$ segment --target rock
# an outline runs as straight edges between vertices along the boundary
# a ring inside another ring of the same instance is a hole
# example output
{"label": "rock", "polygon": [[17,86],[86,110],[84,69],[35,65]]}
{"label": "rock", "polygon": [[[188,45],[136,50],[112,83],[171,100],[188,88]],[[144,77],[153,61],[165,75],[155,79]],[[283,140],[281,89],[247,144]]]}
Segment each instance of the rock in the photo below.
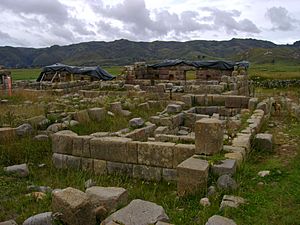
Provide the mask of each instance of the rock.
{"label": "rock", "polygon": [[91,179],[90,179],[86,181],[84,185],[84,186],[86,189],[91,187],[96,186],[96,182],[95,182]]}
{"label": "rock", "polygon": [[128,194],[126,190],[127,189],[116,187],[104,187],[94,186],[87,189],[86,188],[86,193],[91,202],[94,206],[95,208],[101,206],[102,206],[109,212],[110,212],[123,205],[127,203],[128,198]]}
{"label": "rock", "polygon": [[207,187],[208,173],[209,169],[209,165],[207,161],[201,159],[196,156],[192,156],[179,164],[177,167],[177,177],[178,175],[177,188],[178,194],[179,196],[183,196],[187,194],[193,193],[199,190],[203,189]]}
{"label": "rock", "polygon": [[179,130],[177,134],[180,135],[188,135],[190,133],[188,131],[184,130]]}
{"label": "rock", "polygon": [[195,153],[198,154],[203,154],[210,155],[218,153],[222,150],[223,144],[223,133],[224,135],[222,124],[220,120],[208,118],[204,118],[197,121],[196,120],[195,127],[195,147],[196,145]]}
{"label": "rock", "polygon": [[269,176],[270,175],[270,171],[266,170],[264,171],[262,171],[258,172],[258,176],[262,177]]}
{"label": "rock", "polygon": [[207,197],[208,196],[209,197],[215,195],[217,193],[216,188],[215,186],[212,186],[208,187]]}
{"label": "rock", "polygon": [[48,132],[55,133],[66,128],[66,125],[62,123],[55,123],[51,125],[46,129]]}
{"label": "rock", "polygon": [[45,141],[49,140],[49,139],[48,135],[41,134],[36,136],[35,135],[34,140],[39,141]]}
{"label": "rock", "polygon": [[242,153],[238,152],[233,152],[231,153],[227,153],[223,156],[225,156],[225,158],[235,160],[236,162],[238,167],[242,164],[243,160],[243,156]]}
{"label": "rock", "polygon": [[136,199],[132,201],[131,200],[130,204],[114,213],[102,222],[102,225],[107,225],[112,221],[124,225],[148,225],[157,223],[159,221],[168,222],[169,218],[162,207],[156,204],[151,202],[145,201],[138,199]]}
{"label": "rock", "polygon": [[46,212],[44,213],[38,214],[30,217],[23,222],[23,225],[54,225],[54,219],[52,217],[52,212]]}
{"label": "rock", "polygon": [[221,176],[220,176],[217,181],[217,186],[219,189],[228,190],[236,190],[237,188],[237,184],[235,180],[228,175],[226,174]]}
{"label": "rock", "polygon": [[21,165],[17,165],[9,166],[4,168],[4,171],[10,174],[14,174],[20,177],[25,177],[29,176],[29,172],[27,164],[19,164]]}
{"label": "rock", "polygon": [[200,204],[205,207],[209,207],[211,204],[208,198],[201,198],[200,200]]}
{"label": "rock", "polygon": [[134,118],[129,121],[129,125],[130,127],[135,129],[136,128],[142,127],[144,124],[144,120],[141,118]]}
{"label": "rock", "polygon": [[80,123],[86,123],[90,122],[90,119],[89,114],[87,110],[83,110],[76,112],[74,115],[74,119]]}
{"label": "rock", "polygon": [[23,124],[16,128],[16,134],[21,137],[28,136],[26,135],[31,135],[33,132],[33,128],[30,124],[26,123],[24,124]]}
{"label": "rock", "polygon": [[28,193],[29,192],[40,192],[47,193],[47,192],[51,193],[52,191],[52,189],[48,186],[41,186],[29,185],[31,186],[27,186]]}
{"label": "rock", "polygon": [[110,116],[114,117],[116,115],[112,112],[108,111],[107,114]]}
{"label": "rock", "polygon": [[8,221],[0,222],[0,225],[18,225],[14,220],[10,220]]}
{"label": "rock", "polygon": [[160,221],[155,224],[156,225],[175,225],[173,224],[167,223],[165,222]]}
{"label": "rock", "polygon": [[262,133],[260,133],[255,136],[255,141],[256,147],[260,150],[267,151],[271,152],[272,150],[273,143],[272,142],[272,134]]}
{"label": "rock", "polygon": [[131,116],[132,113],[130,111],[126,110],[121,110],[119,113],[124,116],[127,117]]}
{"label": "rock", "polygon": [[122,111],[122,107],[121,102],[112,102],[114,103],[110,103],[110,108],[112,112],[116,113],[120,113]]}
{"label": "rock", "polygon": [[105,109],[101,108],[90,108],[89,110],[88,108],[88,113],[90,118],[95,121],[99,121],[103,120],[106,114],[106,113]]}
{"label": "rock", "polygon": [[178,113],[182,111],[182,107],[181,105],[173,104],[169,104],[166,108],[166,112],[170,114]]}
{"label": "rock", "polygon": [[42,192],[34,192],[30,193],[25,195],[25,196],[34,198],[37,202],[38,201],[43,200],[46,196],[46,194]]}
{"label": "rock", "polygon": [[220,205],[220,210],[223,210],[225,207],[238,208],[238,206],[245,203],[245,199],[244,199],[241,197],[228,195],[224,195],[222,201]]}
{"label": "rock", "polygon": [[68,121],[64,121],[63,124],[68,127],[72,127],[77,125],[80,123],[78,121],[74,120],[66,120]]}
{"label": "rock", "polygon": [[96,218],[94,210],[94,206],[91,203],[86,193],[76,189],[69,187],[61,191],[55,192],[54,191],[52,199],[52,206],[53,212],[58,212],[62,214],[61,219],[64,223],[75,225],[96,225]]}
{"label": "rock", "polygon": [[234,221],[225,217],[217,215],[213,215],[215,216],[210,217],[205,225],[237,225]]}
{"label": "rock", "polygon": [[221,175],[228,174],[233,175],[236,171],[236,160],[228,159],[224,160],[220,160],[222,161],[218,164],[215,164],[211,166],[212,172],[213,174],[221,176]]}

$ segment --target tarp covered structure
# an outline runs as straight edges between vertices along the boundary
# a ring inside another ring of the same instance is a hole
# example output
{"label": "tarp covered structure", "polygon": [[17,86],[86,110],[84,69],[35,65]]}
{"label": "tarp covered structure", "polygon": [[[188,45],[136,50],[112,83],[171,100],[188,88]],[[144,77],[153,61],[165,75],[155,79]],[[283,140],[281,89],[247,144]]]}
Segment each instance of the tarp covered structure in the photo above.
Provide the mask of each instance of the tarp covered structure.
{"label": "tarp covered structure", "polygon": [[63,72],[75,75],[86,75],[97,79],[106,81],[115,79],[115,76],[114,76],[110,74],[99,66],[91,67],[83,67],[71,66],[58,63],[51,65],[44,67],[43,67],[42,71],[37,79],[38,82],[42,81],[44,74],[49,73],[59,73]]}
{"label": "tarp covered structure", "polygon": [[156,69],[157,68],[165,67],[176,66],[180,64],[183,64],[188,66],[192,66],[198,68],[218,69],[221,70],[233,70],[234,68],[234,66],[238,66],[243,67],[247,69],[249,67],[249,63],[246,61],[239,62],[235,62],[219,60],[196,61],[195,61],[175,60],[169,60],[159,63],[150,65],[148,66]]}

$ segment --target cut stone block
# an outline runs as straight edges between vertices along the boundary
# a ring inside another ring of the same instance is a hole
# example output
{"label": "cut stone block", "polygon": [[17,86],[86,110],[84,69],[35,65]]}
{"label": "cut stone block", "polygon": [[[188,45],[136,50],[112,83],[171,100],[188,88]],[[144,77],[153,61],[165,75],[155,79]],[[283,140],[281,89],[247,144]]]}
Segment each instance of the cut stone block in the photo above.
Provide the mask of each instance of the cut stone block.
{"label": "cut stone block", "polygon": [[205,225],[237,225],[234,221],[225,217],[217,215],[213,215],[215,216],[210,217]]}
{"label": "cut stone block", "polygon": [[87,157],[91,157],[90,148],[90,139],[93,137],[89,136],[76,136],[74,137],[73,138],[73,148],[72,155],[77,156]]}
{"label": "cut stone block", "polygon": [[78,170],[81,169],[81,157],[71,156],[67,155],[66,157],[67,161],[66,162],[67,168]]}
{"label": "cut stone block", "polygon": [[81,164],[82,170],[92,172],[94,171],[94,160],[90,158],[81,158]]}
{"label": "cut stone block", "polygon": [[220,164],[216,164],[212,165],[212,173],[219,176],[226,174],[228,174],[233,175],[236,171],[237,163],[236,165],[236,160],[228,159],[220,161]]}
{"label": "cut stone block", "polygon": [[74,188],[68,187],[68,188],[61,190],[63,191],[53,192],[52,205],[53,212],[58,212],[62,214],[61,219],[64,223],[75,225],[92,225],[96,224],[96,218],[95,214],[93,210],[94,208],[89,199],[87,195],[83,192]]}
{"label": "cut stone block", "polygon": [[195,153],[197,154],[201,154],[212,155],[218,153],[222,150],[223,144],[223,137],[224,133],[221,121],[216,119],[212,119],[210,118],[208,119],[204,118],[195,122]]}
{"label": "cut stone block", "polygon": [[252,111],[255,109],[258,102],[258,98],[252,98],[249,100],[248,109]]}
{"label": "cut stone block", "polygon": [[250,150],[251,148],[251,135],[243,134],[244,135],[239,135],[233,139],[232,144],[233,147],[242,147],[246,150],[247,154]]}
{"label": "cut stone block", "polygon": [[80,123],[88,123],[90,120],[89,114],[87,110],[83,110],[76,112],[74,115],[74,119]]}
{"label": "cut stone block", "polygon": [[133,165],[133,177],[136,178],[148,180],[151,180],[160,181],[162,176],[162,168],[156,167],[147,166],[141,165]]}
{"label": "cut stone block", "polygon": [[107,170],[109,174],[116,174],[114,173],[121,174],[125,174],[129,176],[132,176],[133,172],[133,165],[131,164],[119,163],[115,162],[111,162],[107,161]]}
{"label": "cut stone block", "polygon": [[108,225],[109,222],[113,221],[119,224],[126,225],[146,225],[155,224],[159,221],[167,222],[170,220],[169,219],[164,210],[162,207],[156,204],[151,202],[145,201],[138,199],[136,199],[132,201],[131,200],[130,204],[114,213],[102,222],[102,225]]}
{"label": "cut stone block", "polygon": [[155,166],[168,168],[172,168],[173,166],[173,150],[175,145],[174,143],[154,142],[140,142],[138,145],[138,163],[141,164],[151,166]]}
{"label": "cut stone block", "polygon": [[93,170],[96,175],[105,175],[107,172],[107,162],[103,160],[98,160],[94,159],[93,162]]}
{"label": "cut stone block", "polygon": [[77,134],[69,130],[62,130],[64,131],[60,131],[52,135],[52,150],[54,153],[58,153],[71,155],[72,154],[73,142],[73,138],[78,135]]}
{"label": "cut stone block", "polygon": [[102,206],[109,212],[110,212],[127,203],[128,199],[128,194],[126,189],[117,187],[106,187],[92,186],[94,187],[87,188],[86,191],[85,191],[92,204],[93,204],[95,208]]}
{"label": "cut stone block", "polygon": [[272,134],[262,133],[260,133],[255,136],[255,144],[257,148],[264,151],[268,151],[271,152],[273,148],[273,144],[272,139],[273,138]]}
{"label": "cut stone block", "polygon": [[174,150],[174,155],[173,168],[177,168],[175,167],[182,162],[195,154],[195,145],[189,144],[176,144]]}
{"label": "cut stone block", "polygon": [[177,170],[175,169],[171,169],[163,168],[162,170],[162,174],[163,180],[168,181],[177,181]]}
{"label": "cut stone block", "polygon": [[227,207],[236,208],[240,207],[238,206],[245,203],[246,202],[244,198],[236,196],[226,195],[224,195],[222,201],[220,205],[220,210],[222,210]]}
{"label": "cut stone block", "polygon": [[166,108],[166,112],[170,114],[177,113],[181,112],[182,111],[182,107],[181,105],[173,104],[169,104]]}
{"label": "cut stone block", "polygon": [[91,119],[95,121],[99,121],[98,122],[104,119],[106,115],[106,113],[105,109],[101,108],[91,108],[89,109],[88,110],[88,114],[90,118]]}
{"label": "cut stone block", "polygon": [[134,118],[129,121],[129,126],[135,129],[136,128],[142,127],[144,125],[145,121],[141,118]]}
{"label": "cut stone block", "polygon": [[52,156],[52,161],[55,168],[59,169],[63,169],[67,168],[67,155],[55,153]]}
{"label": "cut stone block", "polygon": [[242,164],[243,160],[243,156],[242,154],[238,152],[233,152],[235,153],[227,153],[223,156],[225,156],[225,158],[235,160],[236,162],[238,167]]}
{"label": "cut stone block", "polygon": [[199,190],[203,189],[207,187],[208,173],[209,169],[209,165],[207,161],[199,158],[195,155],[180,163],[177,167],[177,177],[178,175],[177,188],[178,194],[181,196],[188,194],[193,193]]}
{"label": "cut stone block", "polygon": [[[26,219],[23,223],[23,225],[52,225],[56,223],[52,217],[52,212],[44,212],[46,213],[41,213],[30,217]],[[1,225],[1,222],[0,224]]]}

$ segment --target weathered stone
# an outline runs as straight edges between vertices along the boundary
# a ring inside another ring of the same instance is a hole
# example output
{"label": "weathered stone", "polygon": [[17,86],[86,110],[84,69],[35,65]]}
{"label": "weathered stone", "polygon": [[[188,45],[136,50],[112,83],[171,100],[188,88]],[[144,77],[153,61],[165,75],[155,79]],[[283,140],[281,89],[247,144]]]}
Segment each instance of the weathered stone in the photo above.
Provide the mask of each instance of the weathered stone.
{"label": "weathered stone", "polygon": [[251,148],[251,134],[242,134],[244,135],[239,135],[232,140],[232,146],[235,147],[242,147],[247,151],[245,152],[249,152]]}
{"label": "weathered stone", "polygon": [[160,181],[162,176],[162,168],[156,167],[147,166],[141,165],[133,165],[133,177],[136,178],[148,180],[151,180]]}
{"label": "weathered stone", "polygon": [[251,112],[252,111],[255,109],[258,102],[258,98],[252,98],[249,100],[248,108]]}
{"label": "weathered stone", "polygon": [[16,128],[16,134],[21,137],[28,136],[26,135],[31,135],[33,132],[33,128],[30,124],[26,123],[24,124],[23,124]]}
{"label": "weathered stone", "polygon": [[220,176],[217,181],[217,185],[219,189],[226,190],[235,190],[237,189],[237,185],[236,181],[228,175],[226,174],[221,176]]}
{"label": "weathered stone", "polygon": [[34,138],[34,140],[39,141],[48,141],[49,139],[48,135],[40,134],[41,135],[36,135]]}
{"label": "weathered stone", "polygon": [[70,155],[72,154],[73,142],[73,137],[76,136],[77,136],[77,134],[71,131],[67,130],[62,130],[64,131],[60,131],[52,135],[52,151],[55,153],[69,154]]}
{"label": "weathered stone", "polygon": [[48,119],[44,116],[34,116],[36,117],[32,117],[26,120],[26,122],[30,124],[31,125],[33,126],[31,127],[37,128],[44,123],[45,125],[45,121]]}
{"label": "weathered stone", "polygon": [[170,114],[177,113],[181,112],[182,111],[182,107],[181,105],[173,104],[169,104],[166,108],[166,112]]}
{"label": "weathered stone", "polygon": [[89,188],[85,191],[94,207],[96,208],[97,207],[102,206],[108,211],[106,212],[110,212],[127,203],[128,199],[128,194],[126,189],[117,187],[104,187],[94,186]]}
{"label": "weathered stone", "polygon": [[173,224],[172,224],[165,222],[160,221],[155,224],[156,225],[175,225]]}
{"label": "weathered stone", "polygon": [[46,213],[41,213],[30,217],[23,222],[23,225],[54,225],[55,223],[53,218],[52,217],[52,212],[44,212]]}
{"label": "weathered stone", "polygon": [[104,119],[106,114],[106,113],[105,109],[101,108],[92,108],[88,109],[88,114],[90,119],[95,121],[99,121],[98,122]]}
{"label": "weathered stone", "polygon": [[167,222],[170,220],[169,219],[164,210],[162,207],[154,203],[145,201],[138,199],[134,199],[136,200],[131,201],[129,205],[121,209],[114,213],[102,222],[101,225],[106,225],[110,222],[113,221],[119,224],[128,225],[147,225],[154,224],[159,221]]}
{"label": "weathered stone", "polygon": [[31,186],[27,186],[28,193],[29,192],[38,192],[47,193],[51,193],[52,191],[52,189],[48,186],[41,186],[29,185]]}
{"label": "weathered stone", "polygon": [[90,158],[81,158],[81,166],[82,170],[92,172],[94,171],[94,160]]}
{"label": "weathered stone", "polygon": [[6,173],[13,174],[14,174],[20,177],[27,177],[29,174],[29,170],[27,164],[19,164],[21,165],[16,165],[5,167],[4,166],[4,170]]}
{"label": "weathered stone", "polygon": [[52,156],[52,160],[54,167],[58,169],[62,169],[67,168],[67,155],[55,153]]}
{"label": "weathered stone", "polygon": [[172,168],[173,166],[173,150],[175,145],[174,143],[154,142],[140,142],[138,145],[138,163],[150,166],[155,166],[168,168]]}
{"label": "weathered stone", "polygon": [[47,132],[54,133],[58,132],[58,131],[62,130],[67,127],[64,123],[55,123],[47,127]]}
{"label": "weathered stone", "polygon": [[67,168],[78,170],[81,169],[81,158],[79,157],[67,155],[66,157],[67,161],[66,162]]}
{"label": "weathered stone", "polygon": [[105,175],[107,172],[107,162],[103,160],[98,160],[94,159],[93,162],[94,173],[97,175]]}
{"label": "weathered stone", "polygon": [[217,193],[216,188],[215,186],[209,186],[207,192],[207,196],[209,197],[215,195]]}
{"label": "weathered stone", "polygon": [[116,174],[114,173],[121,174],[125,174],[129,176],[132,176],[133,172],[133,165],[131,164],[122,163],[114,162],[107,161],[107,170],[109,174]]}
{"label": "weathered stone", "polygon": [[72,151],[72,155],[77,156],[87,157],[91,157],[90,146],[90,139],[93,137],[89,136],[74,136],[73,138],[72,136],[73,146]]}
{"label": "weathered stone", "polygon": [[265,114],[268,114],[268,106],[266,102],[259,102],[256,107],[256,109],[258,109],[263,110]]}
{"label": "weathered stone", "polygon": [[160,126],[156,128],[154,132],[154,136],[160,134],[167,134],[169,132],[169,128],[166,126]]}
{"label": "weathered stone", "polygon": [[200,205],[202,205],[204,207],[209,207],[211,204],[208,198],[204,197],[206,198],[201,198],[200,201]]}
{"label": "weathered stone", "polygon": [[217,215],[213,215],[215,216],[210,217],[205,225],[237,225],[234,221],[225,217]]}
{"label": "weathered stone", "polygon": [[176,168],[176,166],[182,162],[195,154],[195,145],[189,144],[176,144],[174,150],[174,156],[173,167]]}
{"label": "weathered stone", "polygon": [[129,121],[129,125],[130,127],[135,129],[136,128],[142,127],[144,124],[145,123],[143,119],[141,118],[134,118]]}
{"label": "weathered stone", "polygon": [[61,219],[64,223],[75,225],[92,225],[96,224],[96,218],[95,214],[93,210],[94,208],[89,199],[87,195],[83,192],[73,188],[69,187],[61,191],[53,193],[52,206],[53,212],[57,212],[62,213]]}
{"label": "weathered stone", "polygon": [[260,133],[255,136],[255,147],[260,150],[267,151],[271,152],[273,148],[272,135],[273,134],[261,133]]}
{"label": "weathered stone", "polygon": [[265,171],[260,171],[258,172],[258,176],[262,177],[269,176],[270,175],[270,171],[268,170],[263,170]]}
{"label": "weathered stone", "polygon": [[177,181],[177,170],[175,169],[171,169],[163,168],[162,172],[163,170],[162,177],[163,175],[163,180],[168,181]]}
{"label": "weathered stone", "polygon": [[231,153],[227,153],[223,156],[225,156],[225,158],[235,160],[237,164],[237,167],[241,166],[241,165],[243,161],[243,157],[242,153],[238,152],[235,152]]}
{"label": "weathered stone", "polygon": [[205,160],[199,159],[196,155],[189,158],[181,163],[177,166],[177,177],[178,175],[177,188],[178,194],[181,196],[191,193],[193,193],[203,188],[207,188],[208,173],[209,169],[209,165],[207,161]]}
{"label": "weathered stone", "polygon": [[238,206],[245,203],[245,199],[241,198],[242,197],[228,195],[224,195],[222,201],[220,205],[220,210],[222,210],[227,207],[236,208],[238,208]]}
{"label": "weathered stone", "polygon": [[8,221],[0,222],[0,225],[18,225],[14,220],[10,220]]}
{"label": "weathered stone", "polygon": [[227,159],[225,160],[221,160],[220,164],[216,164],[212,165],[212,173],[219,176],[226,174],[228,174],[233,175],[236,171],[236,161],[231,159]]}
{"label": "weathered stone", "polygon": [[203,154],[210,155],[218,153],[222,150],[223,144],[223,134],[224,134],[221,121],[216,119],[207,119],[203,118],[205,119],[198,120],[195,125],[195,147],[196,145],[195,152],[197,154]]}
{"label": "weathered stone", "polygon": [[66,120],[68,121],[64,121],[63,124],[67,127],[71,127],[75,126],[79,124],[79,122],[75,120]]}
{"label": "weathered stone", "polygon": [[89,114],[87,110],[83,110],[76,112],[74,115],[74,119],[80,123],[86,123],[90,121],[90,119]]}

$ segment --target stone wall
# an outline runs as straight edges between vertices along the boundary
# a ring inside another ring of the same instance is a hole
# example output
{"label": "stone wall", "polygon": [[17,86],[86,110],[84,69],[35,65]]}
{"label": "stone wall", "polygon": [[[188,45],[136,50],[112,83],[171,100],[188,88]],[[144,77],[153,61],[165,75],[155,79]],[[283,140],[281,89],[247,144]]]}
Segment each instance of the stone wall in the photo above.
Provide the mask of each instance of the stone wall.
{"label": "stone wall", "polygon": [[194,154],[195,145],[178,144],[167,142],[147,142],[133,141],[129,138],[117,137],[107,137],[95,138],[91,136],[80,136],[70,131],[62,131],[54,134],[52,138],[53,162],[56,168],[70,168],[86,170],[99,174],[103,174],[124,173],[132,177],[150,180],[159,180],[163,179],[169,181],[176,180],[176,169],[177,165],[189,157]]}

